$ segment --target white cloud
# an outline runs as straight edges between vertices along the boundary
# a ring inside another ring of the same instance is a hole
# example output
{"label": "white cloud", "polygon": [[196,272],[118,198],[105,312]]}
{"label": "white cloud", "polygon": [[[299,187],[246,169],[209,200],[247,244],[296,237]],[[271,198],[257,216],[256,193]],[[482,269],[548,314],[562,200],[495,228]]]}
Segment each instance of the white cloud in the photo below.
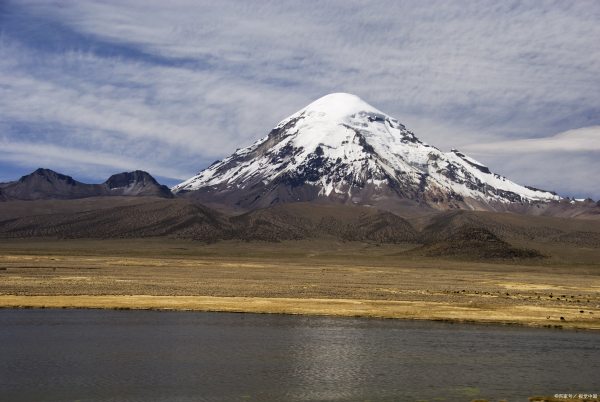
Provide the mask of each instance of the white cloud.
{"label": "white cloud", "polygon": [[481,153],[489,152],[494,154],[505,153],[534,153],[557,152],[600,152],[600,125],[570,130],[548,137],[520,139],[478,144],[473,144],[462,147],[466,151]]}

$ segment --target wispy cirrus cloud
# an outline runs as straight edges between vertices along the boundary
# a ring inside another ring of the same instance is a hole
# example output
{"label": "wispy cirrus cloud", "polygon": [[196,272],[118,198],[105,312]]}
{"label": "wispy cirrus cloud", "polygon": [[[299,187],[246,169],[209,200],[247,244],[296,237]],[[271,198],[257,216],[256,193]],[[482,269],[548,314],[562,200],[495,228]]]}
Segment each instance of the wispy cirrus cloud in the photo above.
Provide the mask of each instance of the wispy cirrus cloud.
{"label": "wispy cirrus cloud", "polygon": [[565,152],[600,152],[600,126],[590,126],[566,131],[549,137],[529,138],[477,144],[473,144],[465,147],[463,150],[482,153],[526,153]]}
{"label": "wispy cirrus cloud", "polygon": [[[600,5],[594,1],[554,1],[515,3],[486,1],[471,3],[456,1],[380,1],[367,4],[357,1],[327,1],[312,3],[267,0],[248,3],[224,0],[217,2],[193,1],[24,1],[0,3],[0,136],[4,144],[34,144],[83,152],[87,157],[68,162],[57,154],[45,159],[50,167],[59,165],[71,173],[88,163],[87,171],[102,170],[97,166],[130,166],[116,161],[151,161],[152,174],[182,179],[264,134],[281,119],[328,92],[353,92],[382,110],[400,119],[421,138],[441,148],[473,149],[479,159],[502,172],[510,170],[500,144],[509,149],[511,141],[524,141],[535,156],[535,167],[552,166],[547,136],[576,128],[600,125],[600,80],[596,79],[600,66],[600,26]],[[576,195],[584,191],[600,198],[598,178],[574,187],[537,174],[524,162],[516,180]],[[572,176],[581,176],[591,153],[589,148],[570,150]],[[23,169],[38,167],[22,162]],[[486,143],[498,144],[482,151]]]}

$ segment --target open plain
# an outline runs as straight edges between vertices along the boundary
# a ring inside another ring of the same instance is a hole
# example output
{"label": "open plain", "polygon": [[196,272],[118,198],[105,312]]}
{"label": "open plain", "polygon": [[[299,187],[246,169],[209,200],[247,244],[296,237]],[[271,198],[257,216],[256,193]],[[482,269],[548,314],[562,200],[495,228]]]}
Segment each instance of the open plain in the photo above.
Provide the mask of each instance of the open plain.
{"label": "open plain", "polygon": [[208,244],[187,240],[162,238],[130,240],[3,240],[0,246],[0,306],[27,308],[87,308],[158,309],[355,316],[512,324],[546,327],[600,330],[600,253],[596,247],[578,250],[536,246],[547,254],[552,253],[550,258],[492,262],[468,261],[415,256],[408,251],[415,245],[387,245],[322,239],[297,241],[265,242],[224,241]]}

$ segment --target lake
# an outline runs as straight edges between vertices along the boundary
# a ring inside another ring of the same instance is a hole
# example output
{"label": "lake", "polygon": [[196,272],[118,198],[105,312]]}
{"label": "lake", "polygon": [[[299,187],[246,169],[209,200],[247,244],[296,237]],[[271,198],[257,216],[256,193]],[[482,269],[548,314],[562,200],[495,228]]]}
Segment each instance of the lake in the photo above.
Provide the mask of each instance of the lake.
{"label": "lake", "polygon": [[221,313],[96,310],[18,310],[0,309],[0,401],[335,401],[468,401],[479,398],[489,399],[526,400],[528,396],[575,392],[600,393],[600,333],[485,325],[351,318]]}

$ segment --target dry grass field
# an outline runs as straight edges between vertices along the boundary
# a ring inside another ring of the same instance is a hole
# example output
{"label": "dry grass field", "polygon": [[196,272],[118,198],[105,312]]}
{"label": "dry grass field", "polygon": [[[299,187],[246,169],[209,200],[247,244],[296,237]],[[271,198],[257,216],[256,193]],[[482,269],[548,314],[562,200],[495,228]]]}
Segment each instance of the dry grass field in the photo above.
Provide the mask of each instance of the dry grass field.
{"label": "dry grass field", "polygon": [[535,245],[551,258],[489,263],[422,257],[405,252],[415,245],[387,245],[329,240],[301,240],[276,243],[261,242],[225,241],[207,244],[186,240],[161,238],[132,240],[4,240],[0,243],[0,307],[22,307],[160,309],[358,316],[394,318],[483,322],[600,330],[600,250],[596,248],[554,248],[550,245]]}

